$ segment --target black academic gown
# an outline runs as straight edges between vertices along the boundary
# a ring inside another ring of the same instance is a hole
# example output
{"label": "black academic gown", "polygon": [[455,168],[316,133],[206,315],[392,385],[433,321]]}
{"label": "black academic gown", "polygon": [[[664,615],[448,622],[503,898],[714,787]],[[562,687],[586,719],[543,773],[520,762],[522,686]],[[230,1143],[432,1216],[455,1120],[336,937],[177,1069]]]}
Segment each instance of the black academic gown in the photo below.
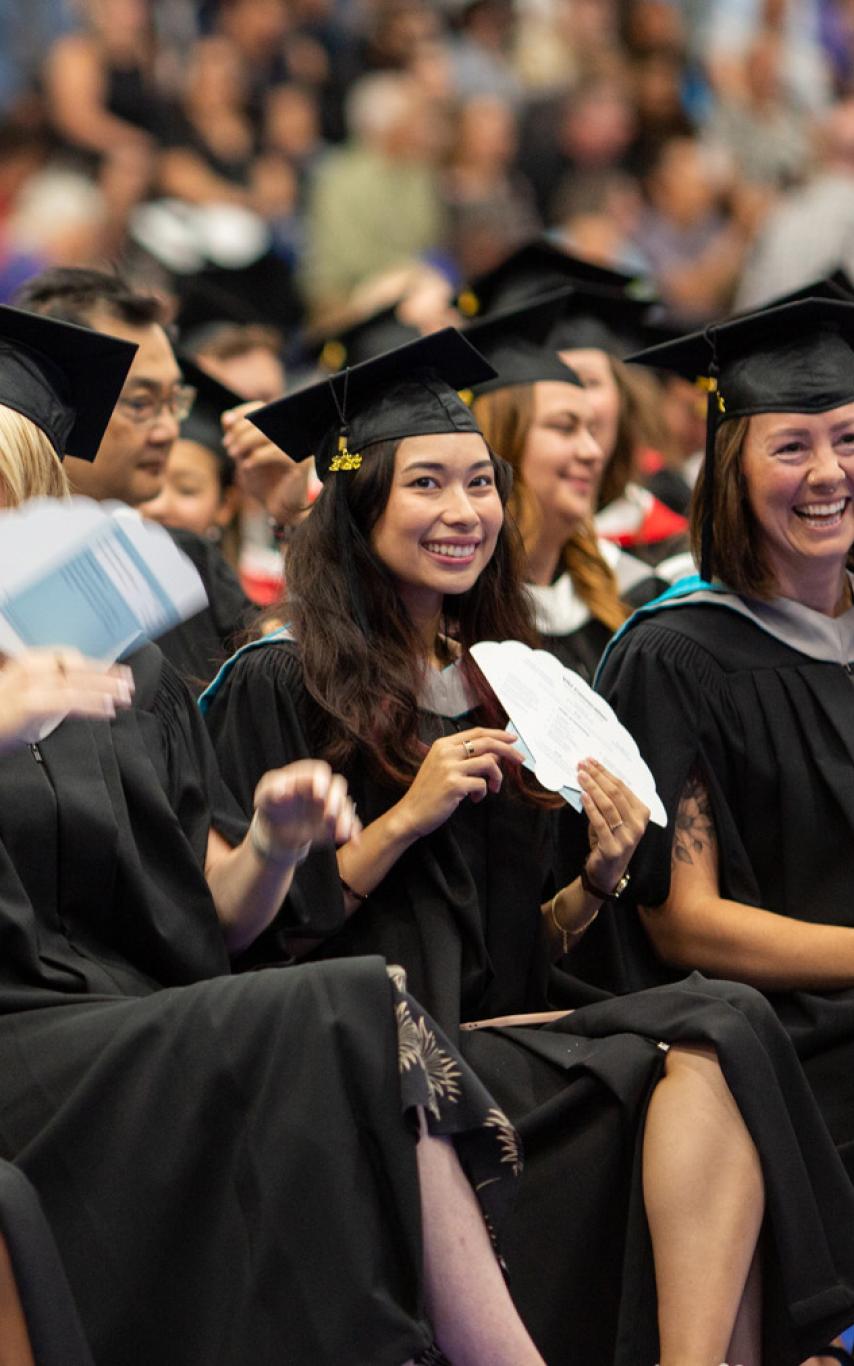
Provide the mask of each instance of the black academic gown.
{"label": "black academic gown", "polygon": [[[816,924],[854,925],[854,611],[834,622],[797,605],[753,606],[759,617],[747,616],[738,598],[700,591],[640,614],[606,658],[598,685],[636,739],[655,776],[658,790],[672,819],[691,768],[699,766],[708,787],[718,836],[721,896]],[[769,998],[794,1043],[839,1150],[854,1181],[854,988],[830,992],[798,991],[774,993]],[[586,977],[631,990],[677,976],[658,961],[631,910],[620,907],[604,914],[579,956]],[[634,903],[656,907],[669,892],[672,824],[665,830],[650,826],[632,866]],[[810,653],[792,645],[794,629]]]}
{"label": "black academic gown", "polygon": [[[575,587],[568,571],[562,570],[550,585],[527,585],[533,602],[536,625],[544,648],[557,657],[563,665],[577,672],[588,682],[592,681],[599,661],[613,633],[612,629],[592,614]],[[638,607],[657,597],[666,586],[665,580],[658,577],[648,565],[609,542],[600,539],[599,551],[615,575],[618,597],[631,607]]]}
{"label": "black academic gown", "polygon": [[[516,1163],[515,1135],[497,1106],[377,958],[233,975],[202,869],[210,827],[235,843],[247,827],[220,779],[199,712],[155,646],[134,655],[135,704],[109,724],[67,719],[37,744],[0,758],[0,1152],[35,1186],[59,1250],[97,1366],[339,1366],[394,1366],[431,1345],[422,1299],[420,1217],[414,1134],[415,1105],[425,1106],[432,1130],[452,1135],[493,1224],[499,1224]],[[312,928],[331,928],[338,912],[334,904],[315,915]]]}
{"label": "black academic gown", "polygon": [[200,575],[208,598],[207,606],[188,620],[173,627],[159,638],[158,644],[162,652],[195,694],[201,692],[233,650],[257,614],[257,610],[245,594],[234,571],[216,546],[203,537],[182,528],[165,527],[178,547],[190,558]]}
{"label": "black academic gown", "polygon": [[[774,1362],[795,1364],[854,1318],[854,1248],[849,1237],[854,1206],[848,1182],[790,1046],[767,1004],[751,989],[708,982],[697,975],[686,984],[621,1001],[578,982],[564,970],[550,973],[539,905],[554,889],[553,818],[520,799],[506,782],[500,795],[461,805],[441,829],[411,847],[364,905],[316,947],[316,959],[374,951],[403,964],[414,987],[512,1118],[524,1141],[526,1160],[521,1189],[503,1239],[515,1299],[550,1366],[589,1361],[652,1365],[658,1352],[653,1271],[641,1191],[640,1154],[646,1105],[665,1063],[660,1041],[703,1040],[717,1048],[729,1080],[762,1155],[769,1197],[769,1249],[766,1255],[766,1345]],[[265,640],[232,660],[202,703],[228,783],[246,808],[262,769],[318,752],[323,727],[317,707],[305,690],[297,647],[287,639]],[[422,713],[422,735],[427,741],[477,723],[449,670]],[[455,1032],[460,1022],[552,1005],[583,1006],[554,1027]],[[293,893],[297,909],[311,897],[341,898],[333,852],[317,851],[298,872]],[[355,761],[346,773],[363,821],[371,821],[400,797]],[[289,944],[282,927],[273,927],[250,956],[282,957]]]}

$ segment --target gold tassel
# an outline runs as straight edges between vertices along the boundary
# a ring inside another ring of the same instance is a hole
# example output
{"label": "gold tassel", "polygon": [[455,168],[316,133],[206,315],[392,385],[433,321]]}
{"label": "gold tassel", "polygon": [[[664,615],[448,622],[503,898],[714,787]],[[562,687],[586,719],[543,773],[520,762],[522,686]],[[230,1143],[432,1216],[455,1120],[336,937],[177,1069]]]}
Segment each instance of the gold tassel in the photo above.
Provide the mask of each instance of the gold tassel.
{"label": "gold tassel", "polygon": [[362,455],[358,453],[350,453],[347,444],[347,437],[345,433],[340,433],[338,440],[338,453],[330,463],[330,472],[351,471],[359,469],[362,463]]}
{"label": "gold tassel", "polygon": [[717,406],[720,413],[724,414],[726,410],[725,400],[718,387],[718,381],[716,376],[698,376],[695,381],[697,387],[709,395],[713,394],[717,394]]}
{"label": "gold tassel", "polygon": [[319,358],[320,362],[326,369],[335,372],[343,368],[347,355],[346,347],[339,339],[330,339],[324,345]]}

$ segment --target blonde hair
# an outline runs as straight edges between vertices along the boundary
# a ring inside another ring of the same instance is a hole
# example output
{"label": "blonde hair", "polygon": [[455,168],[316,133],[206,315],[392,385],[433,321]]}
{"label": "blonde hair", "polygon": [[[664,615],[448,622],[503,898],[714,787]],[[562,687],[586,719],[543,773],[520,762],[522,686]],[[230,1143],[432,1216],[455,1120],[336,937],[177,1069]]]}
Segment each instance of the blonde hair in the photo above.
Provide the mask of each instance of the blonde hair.
{"label": "blonde hair", "polygon": [[[517,524],[525,549],[534,543],[542,523],[542,513],[537,498],[525,484],[522,468],[524,448],[534,409],[532,385],[514,385],[475,398],[472,409],[489,447],[512,466],[515,479],[507,508]],[[630,613],[619,597],[616,577],[600,552],[592,520],[580,523],[572,532],[563,547],[562,558],[574,588],[592,615],[613,631],[619,628]]]}
{"label": "blonde hair", "polygon": [[0,405],[0,503],[7,508],[17,506],[31,498],[39,496],[64,497],[70,493],[68,482],[60,460],[46,434],[28,418],[7,406]]}

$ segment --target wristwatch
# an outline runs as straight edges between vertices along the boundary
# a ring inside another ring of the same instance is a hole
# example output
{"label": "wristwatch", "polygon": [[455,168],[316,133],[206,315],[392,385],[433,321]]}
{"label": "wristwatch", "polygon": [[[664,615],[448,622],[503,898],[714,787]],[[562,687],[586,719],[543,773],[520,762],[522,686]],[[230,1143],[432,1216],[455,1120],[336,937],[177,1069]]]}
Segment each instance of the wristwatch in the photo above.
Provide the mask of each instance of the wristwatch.
{"label": "wristwatch", "polygon": [[629,885],[631,878],[629,872],[625,872],[620,878],[612,891],[606,891],[598,886],[589,878],[586,861],[581,870],[580,879],[582,886],[586,892],[602,901],[617,900]]}

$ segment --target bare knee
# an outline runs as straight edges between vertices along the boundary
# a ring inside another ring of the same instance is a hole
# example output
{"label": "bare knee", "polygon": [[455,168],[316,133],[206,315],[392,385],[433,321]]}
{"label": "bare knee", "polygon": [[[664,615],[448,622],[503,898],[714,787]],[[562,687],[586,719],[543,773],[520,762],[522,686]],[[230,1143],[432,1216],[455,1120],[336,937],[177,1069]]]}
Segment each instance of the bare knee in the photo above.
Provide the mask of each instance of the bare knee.
{"label": "bare knee", "polygon": [[681,1043],[670,1047],[665,1060],[665,1085],[670,1095],[672,1104],[684,1109],[687,1115],[702,1115],[707,1121],[712,1119],[726,1130],[747,1134],[743,1118],[723,1072],[717,1051],[712,1045],[701,1043]]}
{"label": "bare knee", "polygon": [[670,1076],[679,1075],[684,1072],[699,1076],[705,1076],[711,1079],[717,1077],[723,1080],[723,1074],[716,1049],[711,1045],[703,1043],[682,1043],[670,1045],[666,1055],[665,1066],[665,1075]]}

